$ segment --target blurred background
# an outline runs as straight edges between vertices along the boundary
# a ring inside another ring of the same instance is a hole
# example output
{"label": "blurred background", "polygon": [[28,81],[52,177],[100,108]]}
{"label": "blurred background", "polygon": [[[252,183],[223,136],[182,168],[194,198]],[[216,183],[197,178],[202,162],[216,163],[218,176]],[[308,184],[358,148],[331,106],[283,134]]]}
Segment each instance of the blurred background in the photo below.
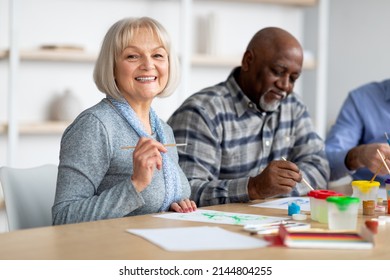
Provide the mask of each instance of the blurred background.
{"label": "blurred background", "polygon": [[383,80],[388,77],[387,61],[390,57],[390,38],[388,34],[390,1],[382,0],[243,0],[86,0],[0,0],[0,166],[30,167],[48,163],[58,163],[60,140],[64,130],[78,113],[105,97],[97,90],[93,82],[92,75],[95,59],[105,33],[112,24],[123,17],[136,16],[149,16],[157,19],[166,27],[180,56],[182,65],[182,82],[176,93],[168,98],[155,100],[153,106],[165,121],[185,98],[201,88],[212,85],[226,79],[233,67],[238,66],[247,44],[255,32],[266,26],[276,26],[286,29],[298,38],[305,50],[304,70],[295,90],[307,105],[319,134],[324,137],[335,119],[348,91],[364,83]]}

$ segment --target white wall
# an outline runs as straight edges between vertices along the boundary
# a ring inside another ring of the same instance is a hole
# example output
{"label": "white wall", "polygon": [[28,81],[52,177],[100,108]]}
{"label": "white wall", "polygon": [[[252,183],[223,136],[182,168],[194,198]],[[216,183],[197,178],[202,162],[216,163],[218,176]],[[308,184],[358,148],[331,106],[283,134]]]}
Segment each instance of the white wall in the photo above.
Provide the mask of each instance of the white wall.
{"label": "white wall", "polygon": [[[323,47],[328,48],[328,72],[326,100],[326,116],[327,132],[336,119],[340,109],[349,91],[363,84],[373,81],[380,81],[390,77],[388,62],[390,61],[390,38],[389,34],[390,19],[389,15],[390,7],[390,0],[374,0],[370,1],[360,0],[319,0],[323,1],[329,1],[329,32],[328,45]],[[304,44],[316,53],[318,47],[317,34],[318,9],[308,8],[305,13]],[[315,105],[316,101],[316,71],[306,71],[302,77],[303,81],[304,102],[308,105],[311,116],[316,117]]]}
{"label": "white wall", "polygon": [[361,0],[331,0],[330,5],[329,63],[329,72],[327,104],[327,120],[328,124],[333,123],[337,116],[343,101],[346,98],[348,91],[365,83],[373,81],[379,81],[390,77],[390,18],[389,14],[390,8],[390,1],[386,0],[373,0],[369,1]]}
{"label": "white wall", "polygon": [[[193,33],[193,49],[196,49],[202,39],[198,36],[197,19],[203,17],[210,15],[214,16],[214,32],[210,39],[218,55],[226,56],[239,57],[238,64],[241,62],[241,57],[252,36],[261,28],[269,26],[277,26],[285,29],[289,31],[302,42],[304,37],[303,31],[304,9],[290,6],[283,6],[264,4],[255,4],[246,2],[240,3],[232,3],[217,1],[195,1],[194,6]],[[192,70],[191,80],[189,86],[189,92],[192,93],[206,86],[212,85],[226,79],[233,67],[194,67]]]}
{"label": "white wall", "polygon": [[[44,44],[72,44],[83,46],[86,51],[97,52],[106,31],[115,21],[128,16],[152,16],[163,24],[171,35],[175,47],[181,52],[182,19],[179,0],[169,0],[163,1],[147,0],[19,0],[17,8],[18,29],[17,38],[20,49],[32,49]],[[277,6],[265,4],[233,3],[217,1],[195,1],[193,8],[192,45],[195,51],[198,41],[196,34],[196,19],[202,15],[208,15],[212,13],[216,15],[215,42],[219,54],[235,56],[241,56],[251,36],[262,27],[273,25],[287,29],[303,43],[303,10],[295,7]],[[30,122],[46,120],[48,116],[48,107],[54,96],[69,88],[78,96],[83,109],[92,105],[105,96],[98,92],[92,80],[93,62],[42,62],[22,61],[17,79],[18,112],[17,117],[20,122]],[[177,92],[169,98],[155,100],[153,105],[162,119],[167,119],[185,97],[202,88],[224,80],[231,70],[233,66],[223,67],[218,66],[212,67],[197,66],[192,68],[186,92]],[[21,135],[16,156],[16,166],[27,167],[47,163],[58,163],[59,144],[61,135]],[[7,122],[7,61],[1,60],[0,65],[0,122]],[[8,11],[8,0],[0,0],[0,49],[9,48]],[[7,146],[5,136],[0,134],[0,165],[6,165],[5,157]],[[297,89],[300,93],[300,83]]]}

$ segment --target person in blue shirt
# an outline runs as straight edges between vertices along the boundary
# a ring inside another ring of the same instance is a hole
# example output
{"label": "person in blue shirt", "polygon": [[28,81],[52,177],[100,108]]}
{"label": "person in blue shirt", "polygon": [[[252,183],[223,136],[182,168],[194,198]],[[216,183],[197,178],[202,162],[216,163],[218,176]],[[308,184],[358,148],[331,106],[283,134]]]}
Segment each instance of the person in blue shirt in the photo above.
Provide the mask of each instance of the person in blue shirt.
{"label": "person in blue shirt", "polygon": [[331,181],[337,180],[345,176],[350,175],[353,180],[370,180],[377,171],[381,167],[375,180],[383,183],[386,174],[388,175],[387,169],[382,165],[382,161],[377,151],[378,148],[386,159],[387,164],[390,166],[390,144],[387,143],[386,134],[390,135],[390,79],[379,82],[371,82],[360,86],[349,93],[340,111],[335,123],[331,128],[326,138],[326,152],[329,162],[331,170]]}

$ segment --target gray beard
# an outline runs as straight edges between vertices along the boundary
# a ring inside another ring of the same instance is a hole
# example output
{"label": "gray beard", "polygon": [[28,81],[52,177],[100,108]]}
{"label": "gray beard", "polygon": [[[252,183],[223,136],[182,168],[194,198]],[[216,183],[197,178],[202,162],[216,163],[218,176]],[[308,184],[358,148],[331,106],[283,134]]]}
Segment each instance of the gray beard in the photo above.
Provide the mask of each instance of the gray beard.
{"label": "gray beard", "polygon": [[262,110],[268,112],[274,112],[279,106],[281,102],[282,101],[277,100],[271,103],[267,103],[265,100],[265,96],[267,93],[262,95],[259,101],[259,105]]}

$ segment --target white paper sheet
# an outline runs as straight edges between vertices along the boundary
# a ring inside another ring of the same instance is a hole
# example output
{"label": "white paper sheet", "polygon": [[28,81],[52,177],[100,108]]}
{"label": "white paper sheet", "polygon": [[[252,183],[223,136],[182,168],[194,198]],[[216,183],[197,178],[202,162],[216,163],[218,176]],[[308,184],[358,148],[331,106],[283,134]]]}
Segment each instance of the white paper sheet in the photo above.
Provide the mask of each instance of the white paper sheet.
{"label": "white paper sheet", "polygon": [[226,212],[222,211],[216,211],[199,209],[195,211],[188,213],[178,213],[176,212],[160,214],[153,216],[155,217],[171,219],[193,221],[214,223],[223,224],[241,225],[252,224],[265,224],[283,221],[284,220],[288,220],[289,218],[259,215],[239,213]]}
{"label": "white paper sheet", "polygon": [[266,247],[269,243],[261,239],[252,237],[248,235],[231,232],[218,227],[212,227],[202,226],[200,227],[165,228],[155,229],[128,229],[127,232],[140,236],[160,247],[168,251],[188,251],[211,250],[223,250],[246,249],[250,249]]}
{"label": "white paper sheet", "polygon": [[298,202],[300,205],[301,211],[310,211],[310,198],[308,197],[286,197],[288,198],[283,198],[277,199],[270,201],[267,202],[250,205],[250,206],[257,207],[272,208],[281,209],[285,209],[287,215],[289,201],[290,202]]}

